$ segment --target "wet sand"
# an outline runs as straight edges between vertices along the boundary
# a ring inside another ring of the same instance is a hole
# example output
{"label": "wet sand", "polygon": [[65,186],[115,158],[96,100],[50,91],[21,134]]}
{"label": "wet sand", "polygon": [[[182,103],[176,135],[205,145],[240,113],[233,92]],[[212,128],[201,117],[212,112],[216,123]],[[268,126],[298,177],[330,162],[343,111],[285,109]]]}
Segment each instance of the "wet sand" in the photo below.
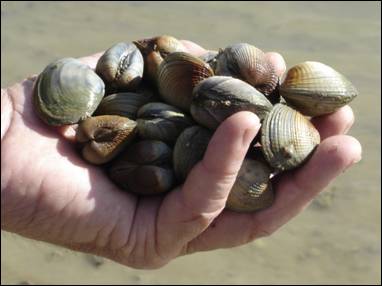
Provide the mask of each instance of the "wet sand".
{"label": "wet sand", "polygon": [[49,62],[62,57],[80,57],[104,50],[119,41],[129,41],[154,35],[169,34],[181,39],[190,39],[209,49],[215,49],[237,42],[248,42],[266,51],[278,51],[284,56],[288,67],[306,60],[320,61],[329,64],[348,77],[359,90],[359,95],[351,104],[357,120],[349,133],[360,141],[363,147],[363,160],[339,177],[301,214],[270,237],[240,247],[196,254],[179,258],[159,270],[135,270],[104,259],[97,259],[90,255],[74,252],[48,244],[30,240],[2,231],[1,236],[1,284],[91,284],[95,283],[130,284],[285,284],[381,284],[381,197],[380,193],[381,99],[381,7],[379,2],[320,2],[316,3],[210,2],[199,3],[187,2],[132,2],[47,3],[37,2],[1,3],[2,42],[1,51],[1,86],[5,87],[29,75],[39,73]]}

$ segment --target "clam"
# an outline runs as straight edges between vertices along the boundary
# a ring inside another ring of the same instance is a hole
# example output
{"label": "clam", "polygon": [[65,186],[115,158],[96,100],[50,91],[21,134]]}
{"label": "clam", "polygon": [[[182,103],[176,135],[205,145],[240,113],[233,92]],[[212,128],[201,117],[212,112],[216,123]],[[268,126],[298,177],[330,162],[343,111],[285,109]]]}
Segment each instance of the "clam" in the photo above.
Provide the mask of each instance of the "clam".
{"label": "clam", "polygon": [[182,132],[178,138],[174,147],[173,158],[173,166],[177,180],[181,182],[185,180],[188,174],[197,162],[198,162],[202,159],[212,135],[210,131],[202,127],[198,126],[193,126],[186,129]]}
{"label": "clam", "polygon": [[282,171],[292,169],[304,163],[314,151],[316,147],[320,142],[320,136],[318,132],[311,122],[300,113],[292,108],[280,103],[275,105],[271,111],[265,118],[262,124],[261,131],[261,140],[262,150],[266,159],[270,165],[279,171]]}
{"label": "clam", "polygon": [[142,55],[136,46],[131,43],[117,43],[108,49],[100,58],[97,63],[96,72],[103,79],[110,91],[123,90],[133,90],[138,86],[142,78],[143,74],[144,63]]}
{"label": "clam", "polygon": [[179,135],[184,129],[193,125],[192,119],[177,108],[173,107],[173,106],[158,102],[145,104],[138,111],[138,117],[137,124],[138,132],[141,138],[148,139],[158,140],[170,143],[174,143]]}
{"label": "clam", "polygon": [[280,87],[280,93],[287,103],[292,106],[305,115],[312,116],[317,116],[331,113],[352,101],[357,96],[358,92],[351,82],[338,72],[332,68],[322,63],[312,61],[308,61],[299,64],[289,69],[284,81]]}
{"label": "clam", "polygon": [[200,56],[198,57],[201,59],[205,62],[209,64],[212,70],[215,71],[216,67],[218,51],[210,50],[207,51],[207,52]]}
{"label": "clam", "polygon": [[268,165],[260,161],[249,159],[245,159],[240,169],[235,182],[229,194],[226,204],[226,208],[238,212],[250,212],[255,211],[269,207],[273,203],[274,195],[270,179],[271,169]]}
{"label": "clam", "polygon": [[115,115],[103,115],[89,118],[81,122],[77,130],[76,137],[77,141],[83,144],[82,154],[84,159],[89,162],[95,164],[102,164],[107,162],[114,158],[119,153],[135,138],[136,132],[136,122],[128,118]]}
{"label": "clam", "polygon": [[171,168],[172,156],[172,151],[164,142],[153,140],[144,140],[134,144],[127,148],[123,155],[115,161],[109,171],[110,178],[120,187],[125,190],[144,195],[162,193],[168,191],[173,187],[175,180],[174,174]]}
{"label": "clam", "polygon": [[50,125],[59,125],[72,124],[91,116],[104,96],[105,85],[100,77],[88,66],[73,58],[64,58],[49,64],[39,76],[36,82],[33,97],[34,108],[41,119],[46,123]]}
{"label": "clam", "polygon": [[133,42],[140,50],[144,57],[145,65],[145,78],[147,77],[151,82],[156,83],[157,79],[157,74],[159,66],[165,57],[171,53],[176,52],[186,52],[187,50],[180,41],[173,37],[168,35],[163,35],[156,37],[134,41]]}
{"label": "clam", "polygon": [[120,92],[122,93],[117,93],[109,95],[103,98],[97,109],[94,114],[97,115],[117,115],[127,117],[134,120],[136,119],[138,109],[145,104],[156,99],[152,95],[148,94],[129,92]]}
{"label": "clam", "polygon": [[158,86],[160,95],[165,102],[175,106],[185,111],[189,111],[192,99],[192,93],[193,89],[200,81],[213,75],[213,72],[209,65],[198,58],[190,54],[182,52],[176,52],[167,56],[161,64],[158,71]]}
{"label": "clam", "polygon": [[272,64],[268,60],[262,51],[254,46],[246,43],[240,43],[231,45],[220,51],[217,57],[216,69],[215,71],[216,75],[223,75],[230,76],[241,79],[245,81],[267,96],[269,94],[275,89],[278,81],[278,77]]}
{"label": "clam", "polygon": [[228,117],[233,114],[240,111],[250,111],[256,114],[262,120],[272,108],[272,105],[264,95],[259,92],[253,87],[247,83],[241,80],[226,76],[214,76],[203,80],[193,89],[193,98],[190,110],[193,117],[199,124],[211,129],[216,129],[221,122]]}

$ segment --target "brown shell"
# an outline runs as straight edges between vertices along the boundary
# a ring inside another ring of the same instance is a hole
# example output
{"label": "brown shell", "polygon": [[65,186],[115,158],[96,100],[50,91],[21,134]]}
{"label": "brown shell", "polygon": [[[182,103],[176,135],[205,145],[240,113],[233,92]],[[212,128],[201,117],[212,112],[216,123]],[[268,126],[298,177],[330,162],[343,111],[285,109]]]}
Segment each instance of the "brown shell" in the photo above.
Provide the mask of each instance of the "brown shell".
{"label": "brown shell", "polygon": [[109,175],[113,182],[123,189],[132,192],[143,195],[157,194],[165,192],[169,190],[174,186],[175,178],[172,168],[171,170],[172,154],[172,150],[164,143],[160,141],[150,140],[142,140],[130,146],[122,156],[117,160],[113,164],[109,171]]}
{"label": "brown shell", "polygon": [[278,81],[278,77],[272,64],[268,60],[262,51],[254,46],[246,43],[237,43],[229,46],[222,50],[217,57],[216,74],[230,76],[241,79],[245,81],[267,96],[275,89]]}
{"label": "brown shell", "polygon": [[94,164],[102,164],[107,162],[114,158],[118,154],[135,138],[136,132],[136,122],[125,117],[113,115],[104,115],[102,116],[97,116],[89,118],[81,122],[77,130],[76,137],[77,141],[84,144],[82,151],[83,158],[87,161]]}
{"label": "brown shell", "polygon": [[159,140],[170,143],[174,143],[182,131],[186,128],[194,124],[192,119],[177,108],[160,102],[147,103],[139,109],[138,114],[137,126],[140,137],[146,139]]}
{"label": "brown shell", "polygon": [[276,104],[272,110],[265,118],[262,124],[261,131],[261,140],[262,150],[266,159],[271,166],[280,171],[292,169],[304,163],[313,152],[318,144],[320,143],[320,135],[312,123],[299,112],[283,104]]}
{"label": "brown shell", "polygon": [[182,52],[176,52],[167,56],[159,67],[158,76],[158,84],[159,92],[163,100],[167,103],[175,106],[183,110],[188,112],[192,101],[192,93],[193,89],[200,81],[213,75],[213,72],[209,65],[198,58],[190,54]]}
{"label": "brown shell", "polygon": [[358,93],[356,89],[349,80],[329,66],[318,62],[308,61],[299,64],[288,70],[286,77],[280,88],[280,93],[287,103],[305,115],[312,116],[318,116],[331,113],[350,102],[356,97]]}
{"label": "brown shell", "polygon": [[250,212],[255,211],[269,207],[273,202],[274,194],[270,180],[271,168],[263,162],[250,159],[245,159],[238,174],[237,178],[231,190],[226,203],[226,208],[234,211],[243,212]]}

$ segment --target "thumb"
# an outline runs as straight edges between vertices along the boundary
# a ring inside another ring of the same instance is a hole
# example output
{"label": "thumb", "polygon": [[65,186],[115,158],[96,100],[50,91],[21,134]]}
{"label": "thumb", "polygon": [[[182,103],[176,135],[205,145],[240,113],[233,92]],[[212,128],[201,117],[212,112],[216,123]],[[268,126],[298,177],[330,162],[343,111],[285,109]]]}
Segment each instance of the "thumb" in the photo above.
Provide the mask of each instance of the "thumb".
{"label": "thumb", "polygon": [[177,256],[184,246],[206,229],[209,225],[220,213],[224,208],[229,193],[235,180],[249,146],[254,137],[257,133],[260,126],[259,120],[257,116],[250,112],[239,112],[226,119],[218,128],[210,141],[203,159],[192,170],[189,174],[186,181],[181,189],[175,190],[168,195],[163,202],[159,211],[157,223],[157,243],[159,255],[164,255]]}

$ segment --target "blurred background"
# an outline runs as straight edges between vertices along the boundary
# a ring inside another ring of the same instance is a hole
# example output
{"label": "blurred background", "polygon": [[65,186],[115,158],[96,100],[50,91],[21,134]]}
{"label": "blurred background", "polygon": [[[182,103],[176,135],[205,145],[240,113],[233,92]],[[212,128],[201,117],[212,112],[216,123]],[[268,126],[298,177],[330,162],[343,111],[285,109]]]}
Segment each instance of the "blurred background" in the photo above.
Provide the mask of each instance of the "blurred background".
{"label": "blurred background", "polygon": [[105,50],[115,43],[169,33],[179,39],[189,39],[208,49],[219,49],[236,42],[247,42],[265,51],[277,51],[284,56],[288,68],[300,62],[312,60],[328,64],[349,78],[359,90],[359,95],[351,104],[357,119],[349,134],[359,139],[363,147],[363,160],[339,177],[301,214],[273,235],[241,247],[196,254],[179,258],[159,270],[135,270],[95,256],[74,252],[45,243],[29,240],[7,232],[1,231],[1,284],[87,284],[116,283],[139,284],[285,284],[381,284],[381,178],[380,174],[381,136],[381,2],[197,2],[16,2],[2,1],[1,6],[1,86],[6,87],[32,74],[37,74],[51,61],[65,57],[81,57]]}

